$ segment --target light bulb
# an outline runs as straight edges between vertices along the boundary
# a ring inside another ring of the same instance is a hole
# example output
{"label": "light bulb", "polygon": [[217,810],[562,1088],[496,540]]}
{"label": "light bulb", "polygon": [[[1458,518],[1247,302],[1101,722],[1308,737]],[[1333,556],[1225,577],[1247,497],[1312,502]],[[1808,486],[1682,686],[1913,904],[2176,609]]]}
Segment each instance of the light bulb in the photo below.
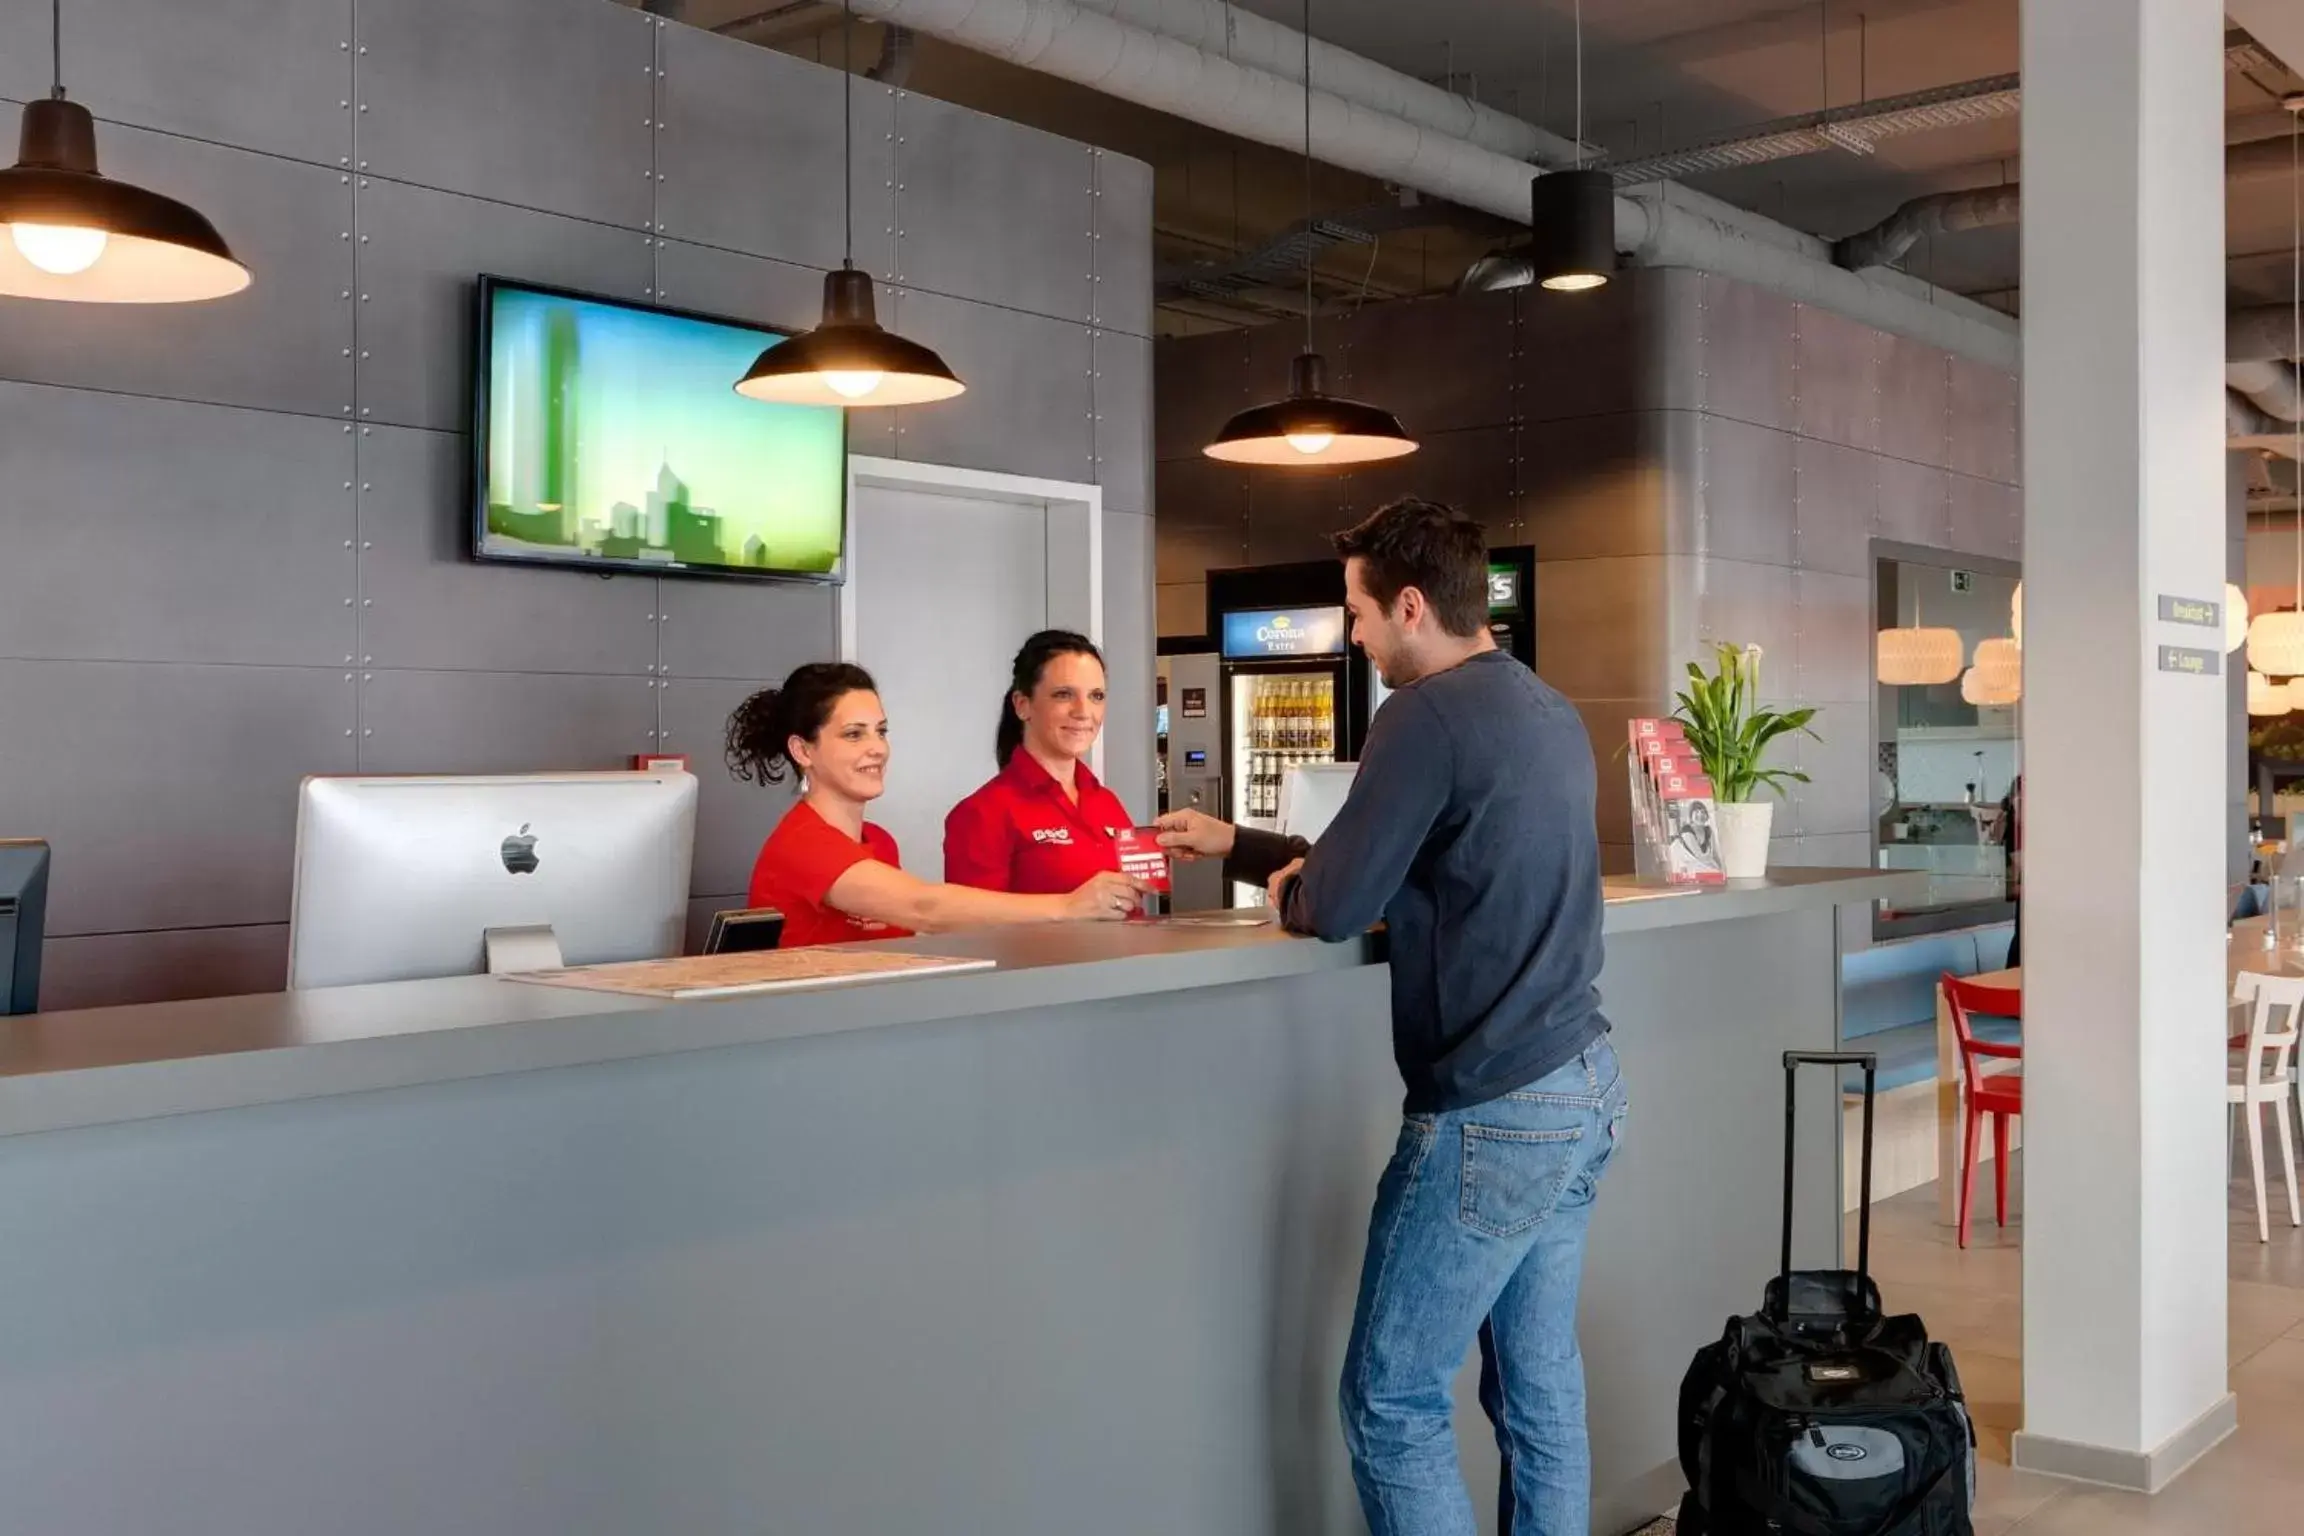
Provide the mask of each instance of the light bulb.
{"label": "light bulb", "polygon": [[1334,433],[1313,431],[1285,434],[1285,440],[1291,448],[1303,455],[1314,456],[1327,450],[1334,442]]}
{"label": "light bulb", "polygon": [[1546,279],[1540,285],[1549,291],[1587,291],[1605,285],[1609,278],[1604,274],[1593,272],[1562,273]]}
{"label": "light bulb", "polygon": [[76,275],[92,267],[103,255],[108,243],[108,235],[104,230],[67,226],[55,226],[18,222],[9,226],[13,243],[23,257],[40,270],[58,276]]}
{"label": "light bulb", "polygon": [[838,394],[849,399],[860,399],[877,390],[883,382],[884,373],[877,371],[830,370],[821,375],[828,387]]}

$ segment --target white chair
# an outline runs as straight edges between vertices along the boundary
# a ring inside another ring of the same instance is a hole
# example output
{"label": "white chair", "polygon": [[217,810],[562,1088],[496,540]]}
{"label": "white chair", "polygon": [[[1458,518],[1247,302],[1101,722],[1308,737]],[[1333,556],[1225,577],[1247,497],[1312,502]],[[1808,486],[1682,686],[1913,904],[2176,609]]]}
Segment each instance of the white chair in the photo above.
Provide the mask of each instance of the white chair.
{"label": "white chair", "polygon": [[2271,976],[2244,972],[2235,981],[2235,996],[2249,1007],[2249,1029],[2229,1077],[2228,1102],[2233,1112],[2245,1114],[2260,1241],[2269,1242],[2261,1109],[2269,1103],[2276,1111],[2292,1226],[2304,1226],[2304,1208],[2300,1208],[2297,1185],[2295,1131],[2290,1102],[2300,1019],[2304,1021],[2304,977]]}

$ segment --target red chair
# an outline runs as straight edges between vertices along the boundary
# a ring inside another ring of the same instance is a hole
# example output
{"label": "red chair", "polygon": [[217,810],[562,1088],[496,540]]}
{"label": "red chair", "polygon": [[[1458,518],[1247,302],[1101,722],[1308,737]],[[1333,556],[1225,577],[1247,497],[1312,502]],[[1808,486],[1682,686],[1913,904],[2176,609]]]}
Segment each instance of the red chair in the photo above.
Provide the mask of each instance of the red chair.
{"label": "red chair", "polygon": [[1980,1115],[1991,1119],[1995,1153],[1996,1223],[2005,1226],[2007,1214],[2008,1123],[2022,1111],[2022,1072],[1986,1073],[1981,1069],[1984,1059],[2022,1060],[2022,1046],[1978,1039],[1972,1029],[1971,1016],[2021,1019],[2021,993],[2019,989],[1976,984],[1945,973],[1940,982],[1948,1003],[1961,1064],[1966,1110],[1958,1208],[1958,1242],[1961,1249],[1969,1246],[1974,1167],[1979,1151]]}

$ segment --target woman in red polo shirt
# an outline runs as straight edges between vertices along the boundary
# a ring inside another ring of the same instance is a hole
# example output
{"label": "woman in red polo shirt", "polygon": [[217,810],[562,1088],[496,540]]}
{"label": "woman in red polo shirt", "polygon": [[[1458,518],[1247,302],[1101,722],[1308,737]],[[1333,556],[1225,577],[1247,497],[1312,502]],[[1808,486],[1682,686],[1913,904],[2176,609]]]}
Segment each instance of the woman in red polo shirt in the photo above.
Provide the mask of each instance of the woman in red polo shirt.
{"label": "woman in red polo shirt", "polygon": [[788,770],[799,775],[802,794],[766,841],[751,876],[749,904],[780,910],[786,919],[779,945],[786,948],[975,926],[1075,919],[1118,919],[1138,909],[1138,884],[1116,873],[1097,873],[1058,892],[1009,896],[957,884],[932,884],[901,871],[896,843],[884,829],[864,821],[864,807],[882,794],[889,755],[888,726],[872,677],[858,666],[814,662],[794,670],[782,687],[756,693],[733,713],[726,734],[726,759],[734,775],[749,782],[780,783]]}
{"label": "woman in red polo shirt", "polygon": [[1010,691],[1002,699],[996,743],[997,775],[953,809],[945,823],[946,878],[992,891],[1044,893],[1071,889],[1085,879],[1121,868],[1115,839],[1134,824],[1119,798],[1097,780],[1086,760],[1101,732],[1106,708],[1106,675],[1100,652],[1088,638],[1069,631],[1047,630],[1031,636],[1014,658]]}

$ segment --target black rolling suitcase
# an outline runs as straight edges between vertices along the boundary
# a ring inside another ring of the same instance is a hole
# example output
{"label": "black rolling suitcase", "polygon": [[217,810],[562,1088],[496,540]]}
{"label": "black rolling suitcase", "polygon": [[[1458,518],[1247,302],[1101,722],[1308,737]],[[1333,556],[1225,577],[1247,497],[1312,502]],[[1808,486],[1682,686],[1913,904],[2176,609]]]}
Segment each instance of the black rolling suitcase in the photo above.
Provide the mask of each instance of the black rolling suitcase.
{"label": "black rolling suitcase", "polygon": [[[1678,1516],[1678,1536],[1971,1536],[1976,1439],[1949,1349],[1931,1341],[1917,1315],[1885,1316],[1869,1271],[1875,1055],[1791,1052],[1786,1054],[1785,1204],[1780,1272],[1767,1286],[1760,1312],[1728,1321],[1722,1340],[1699,1351],[1681,1385],[1678,1453],[1690,1487]],[[1856,1271],[1793,1271],[1791,1264],[1794,1105],[1797,1070],[1803,1063],[1864,1068],[1860,1247]]]}

